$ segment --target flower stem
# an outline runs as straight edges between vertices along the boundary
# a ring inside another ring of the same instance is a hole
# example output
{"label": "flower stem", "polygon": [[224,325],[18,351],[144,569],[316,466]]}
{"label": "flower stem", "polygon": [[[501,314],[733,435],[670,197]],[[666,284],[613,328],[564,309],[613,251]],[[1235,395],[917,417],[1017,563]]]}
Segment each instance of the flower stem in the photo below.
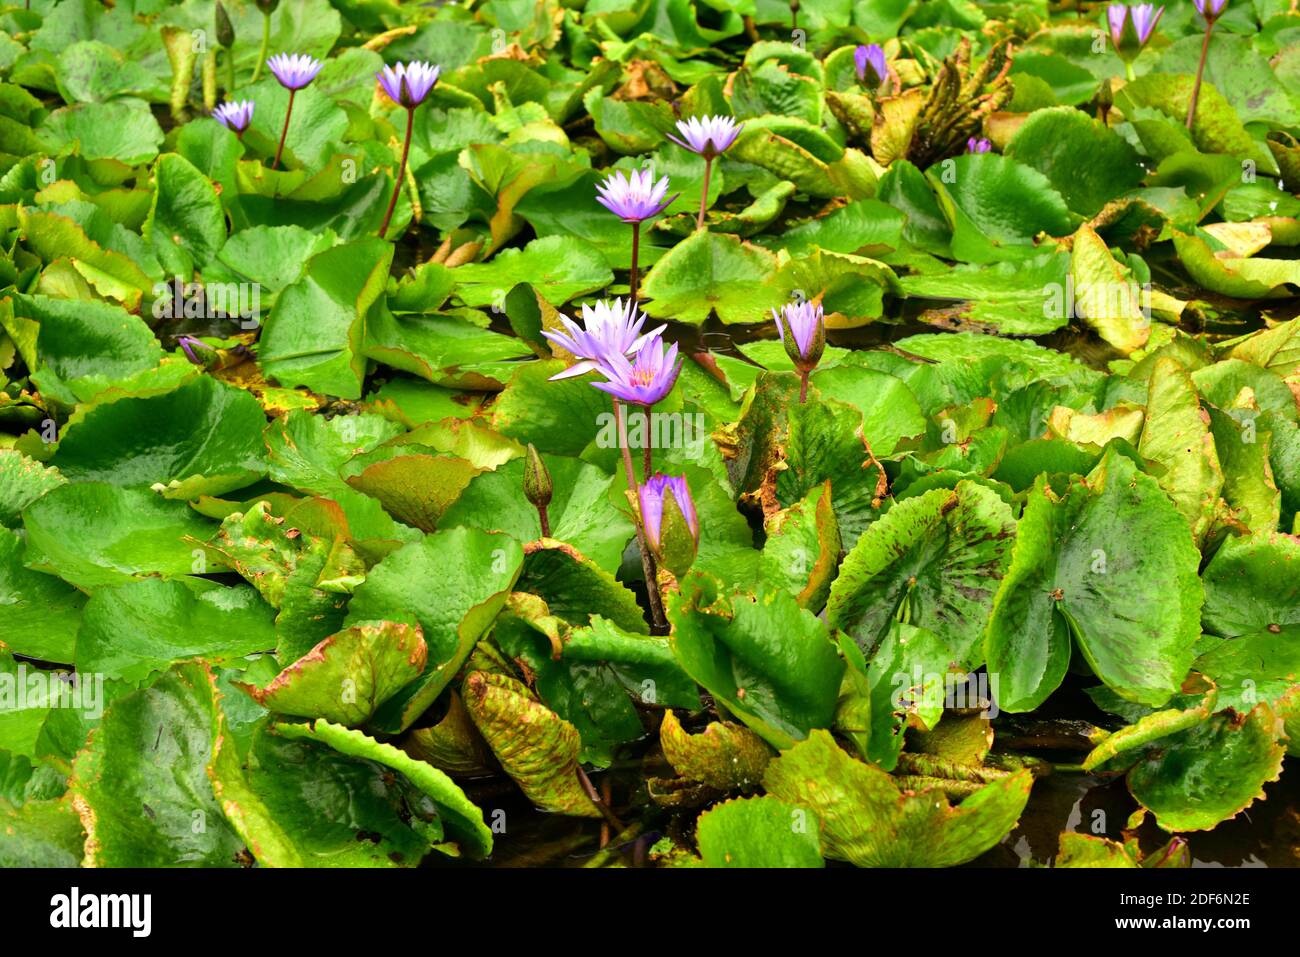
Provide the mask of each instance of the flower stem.
{"label": "flower stem", "polygon": [[536,508],[538,513],[540,524],[542,537],[547,538],[551,537],[551,532],[547,506],[539,504]]}
{"label": "flower stem", "polygon": [[234,55],[233,46],[226,51],[225,62],[227,77],[227,94],[233,95],[236,85],[236,77]]}
{"label": "flower stem", "polygon": [[650,439],[650,423],[651,409],[647,406],[645,409],[646,423],[645,438],[643,448],[643,482],[648,482],[653,472],[653,466],[652,447]]}
{"label": "flower stem", "polygon": [[[658,588],[654,558],[650,552],[649,547],[640,518],[635,516],[636,535],[641,555],[652,619],[652,633],[658,635],[668,634],[668,628]],[[618,426],[621,449],[629,490],[636,492],[637,486],[630,448],[628,444],[626,418],[623,405],[620,401],[614,400],[615,415]]]}
{"label": "flower stem", "polygon": [[799,374],[801,383],[800,388],[800,393],[799,402],[801,405],[806,403],[806,399],[809,381],[809,371],[805,370],[800,370]]}
{"label": "flower stem", "polygon": [[394,189],[387,208],[379,233],[380,238],[384,237],[388,229],[400,191],[403,186],[411,142],[413,125],[413,108],[407,108],[407,116],[408,120],[403,149],[398,174],[395,180]]}
{"label": "flower stem", "polygon": [[254,83],[259,79],[262,67],[267,57],[269,47],[271,20],[271,15],[268,13],[264,13],[263,29],[262,34],[261,43],[258,56],[250,82]]}
{"label": "flower stem", "polygon": [[640,230],[640,221],[632,223],[633,231],[629,285],[630,290],[629,295],[633,302],[637,301],[638,291],[638,265]]}
{"label": "flower stem", "polygon": [[1136,76],[1132,62],[1126,60],[1125,64],[1126,78],[1127,81],[1131,82],[1136,80]]}
{"label": "flower stem", "polygon": [[279,167],[289,128],[293,105],[296,94],[296,90],[289,90],[289,100],[282,132],[274,159],[271,168],[276,169]]}
{"label": "flower stem", "polygon": [[1213,22],[1208,22],[1205,31],[1200,59],[1189,104],[1188,114],[1186,120],[1186,128],[1190,131],[1193,127],[1194,119],[1207,58],[1209,45],[1213,26]]}
{"label": "flower stem", "polygon": [[704,225],[705,214],[708,201],[708,192],[710,183],[711,167],[713,159],[711,156],[706,156],[702,192],[699,211],[697,219],[697,230],[702,229]]}

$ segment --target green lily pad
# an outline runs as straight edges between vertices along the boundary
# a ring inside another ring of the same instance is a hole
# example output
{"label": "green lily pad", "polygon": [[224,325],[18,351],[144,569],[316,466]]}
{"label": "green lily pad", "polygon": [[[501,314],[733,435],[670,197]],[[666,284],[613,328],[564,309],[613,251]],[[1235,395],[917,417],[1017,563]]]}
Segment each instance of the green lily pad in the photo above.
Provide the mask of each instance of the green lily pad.
{"label": "green lily pad", "polygon": [[725,801],[701,816],[697,825],[697,838],[705,867],[771,868],[817,868],[823,866],[817,823],[805,809],[796,807],[770,796]]}
{"label": "green lily pad", "polygon": [[1088,477],[1059,491],[1041,477],[1035,485],[1021,519],[1009,569],[996,596],[986,638],[988,670],[999,675],[998,703],[1003,710],[1018,712],[1035,709],[1061,683],[1074,645],[1097,676],[1122,698],[1158,708],[1177,692],[1191,662],[1192,646],[1199,636],[1202,592],[1197,573],[1199,554],[1180,516],[1153,479],[1137,471],[1133,462],[1112,448]]}
{"label": "green lily pad", "polygon": [[343,755],[388,767],[402,775],[432,800],[441,821],[462,846],[467,855],[474,858],[484,857],[491,851],[493,844],[492,832],[484,822],[481,811],[450,778],[430,765],[412,758],[392,745],[378,742],[360,731],[339,726],[323,719],[307,724],[291,724],[279,723],[274,727],[277,733],[287,738],[321,743]]}
{"label": "green lily pad", "polygon": [[991,153],[959,156],[927,171],[927,176],[953,229],[952,251],[955,258],[966,262],[985,263],[1008,259],[1019,260],[1034,254],[1033,239],[1041,231],[1057,237],[1073,232],[1073,220],[1063,197],[1041,172],[1010,158]]}
{"label": "green lily pad", "polygon": [[67,482],[56,469],[47,467],[15,450],[4,449],[0,451],[0,524],[11,528],[19,524],[22,510],[52,489]]}
{"label": "green lily pad", "polygon": [[696,325],[701,324],[714,312],[723,323],[750,323],[770,321],[770,310],[784,304],[790,291],[775,279],[776,261],[768,251],[734,237],[707,232],[696,232],[659,260],[645,277],[641,292],[650,300],[643,306],[648,315]]}
{"label": "green lily pad", "polygon": [[309,261],[303,278],[283,290],[261,335],[259,357],[266,374],[286,386],[300,386],[349,398],[360,398],[364,364],[361,352],[366,313],[381,295],[393,253],[392,248],[381,240],[367,239],[339,245],[318,254]]}
{"label": "green lily pad", "polygon": [[1248,537],[1230,538],[1224,542],[1204,570],[1205,603],[1203,618],[1206,629],[1223,637],[1234,637],[1300,623],[1300,597],[1293,562],[1300,562],[1300,541],[1295,536],[1278,533],[1265,533]]}
{"label": "green lily pad", "polygon": [[44,661],[66,663],[74,663],[77,634],[86,600],[84,594],[56,577],[31,570],[24,566],[24,542],[10,529],[0,527],[0,630],[4,635],[4,643],[11,652]]}
{"label": "green lily pad", "polygon": [[1167,740],[1129,772],[1128,782],[1131,793],[1142,805],[1153,812],[1160,826],[1169,831],[1206,830],[1238,814],[1263,795],[1262,786],[1280,775],[1285,747],[1278,741],[1282,722],[1267,704],[1260,704],[1246,715],[1219,714]]}
{"label": "green lily pad", "polygon": [[273,649],[276,642],[272,611],[249,586],[227,587],[205,582],[192,586],[184,582],[150,578],[96,591],[86,604],[77,641],[78,669],[133,683],[166,669],[176,662],[201,657],[214,663]]}
{"label": "green lily pad", "polygon": [[75,144],[81,155],[92,160],[112,159],[130,167],[153,160],[163,140],[163,133],[145,101],[133,98],[124,98],[102,103],[83,103],[55,110],[44,121],[40,129],[56,143],[63,145]]}
{"label": "green lily pad", "polygon": [[831,592],[827,608],[827,623],[849,633],[867,655],[884,639],[892,620],[898,619],[929,630],[946,642],[949,660],[958,668],[973,669],[983,662],[981,641],[997,590],[1010,564],[1017,531],[1010,508],[993,491],[970,482],[959,482],[954,490],[937,489],[899,502],[865,532],[845,559]]}
{"label": "green lily pad", "polygon": [[763,780],[768,793],[786,802],[809,809],[819,819],[825,856],[848,861],[859,867],[950,867],[973,859],[996,844],[1014,826],[1029,797],[1033,777],[1023,769],[980,788],[955,807],[935,792],[902,792],[889,775],[872,765],[853,759],[836,745],[829,732],[819,731],[771,762]]}
{"label": "green lily pad", "polygon": [[161,485],[163,497],[187,500],[202,495],[218,495],[247,486],[266,473],[265,448],[261,439],[266,417],[257,401],[248,393],[208,377],[198,377],[165,394],[140,398],[124,397],[79,410],[68,422],[52,462],[71,481],[105,482],[126,487]]}
{"label": "green lily pad", "polygon": [[[559,456],[544,456],[543,460],[550,474],[554,491],[547,509],[551,537],[570,544],[601,568],[611,572],[617,570],[626,546],[635,533],[631,521],[610,503],[610,487],[621,482],[600,469],[575,459]],[[524,459],[517,459],[494,470],[474,477],[454,504],[444,513],[443,520],[449,526],[464,525],[508,534],[520,541],[532,541],[543,537],[537,509],[523,496]]]}
{"label": "green lily pad", "polygon": [[545,289],[548,300],[558,305],[603,288],[613,280],[613,274],[603,254],[585,241],[553,236],[535,240],[522,249],[505,249],[488,262],[466,264],[455,269],[458,298],[468,306],[488,306],[497,302],[500,296],[520,282],[528,282]]}
{"label": "green lily pad", "polygon": [[56,487],[23,512],[28,539],[26,564],[33,569],[54,574],[84,589],[124,583],[140,575],[161,575],[168,579],[223,570],[217,556],[202,546],[215,528],[181,502],[167,501],[146,490],[124,488],[97,482],[86,482]]}
{"label": "green lily pad", "polygon": [[77,756],[69,788],[86,834],[85,864],[109,867],[237,866],[245,843],[225,819],[207,774],[219,726],[219,707],[211,671],[203,664],[178,664],[152,685],[118,700],[110,706],[86,749]]}
{"label": "green lily pad", "polygon": [[673,625],[672,646],[683,668],[715,697],[719,704],[775,747],[784,748],[807,737],[813,729],[831,727],[844,666],[822,623],[799,605],[787,591],[774,591],[730,596],[715,594],[713,585],[698,577],[683,582],[683,591],[668,600],[668,614]]}
{"label": "green lily pad", "polygon": [[575,626],[589,625],[594,616],[603,616],[627,631],[642,632],[646,629],[643,613],[634,594],[607,571],[571,546],[553,539],[542,539],[525,547],[525,561],[519,580],[519,588],[542,597],[555,615]]}
{"label": "green lily pad", "polygon": [[106,302],[76,302],[39,295],[15,297],[11,305],[0,301],[0,324],[15,342],[43,392],[67,406],[90,399],[108,387],[158,366],[163,351],[145,322],[121,308]]}
{"label": "green lily pad", "polygon": [[0,866],[7,868],[76,868],[81,862],[85,836],[79,818],[69,802],[62,800],[26,801],[21,807],[13,807],[0,800]]}
{"label": "green lily pad", "polygon": [[1080,111],[1066,106],[1034,111],[1007,144],[1005,155],[1043,173],[1073,211],[1086,216],[1093,216],[1111,199],[1139,185],[1145,174],[1136,151],[1114,131]]}

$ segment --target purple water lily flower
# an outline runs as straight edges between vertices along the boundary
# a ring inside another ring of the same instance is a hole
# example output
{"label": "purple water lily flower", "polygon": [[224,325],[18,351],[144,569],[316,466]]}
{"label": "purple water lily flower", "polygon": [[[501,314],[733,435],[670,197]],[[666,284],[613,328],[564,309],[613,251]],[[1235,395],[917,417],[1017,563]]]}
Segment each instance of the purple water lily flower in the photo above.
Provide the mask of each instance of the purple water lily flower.
{"label": "purple water lily flower", "polygon": [[638,290],[638,266],[640,227],[643,221],[659,214],[671,204],[680,194],[664,199],[670,181],[665,175],[655,184],[652,169],[647,168],[639,171],[633,171],[629,179],[620,171],[613,171],[605,181],[597,186],[598,202],[620,217],[623,222],[631,224],[633,232],[629,284],[629,297],[635,300]]}
{"label": "purple water lily flower", "polygon": [[1207,21],[1212,22],[1222,15],[1228,4],[1228,0],[1194,0],[1195,7]]}
{"label": "purple water lily flower", "polygon": [[188,335],[176,336],[176,342],[191,362],[201,366],[206,365],[205,361],[196,354],[196,349],[212,352],[212,349],[196,337]]}
{"label": "purple water lily flower", "polygon": [[667,326],[663,324],[648,332],[641,332],[647,317],[637,310],[637,304],[631,300],[616,299],[612,302],[602,299],[594,307],[582,303],[582,326],[562,314],[559,318],[567,332],[544,330],[542,335],[559,347],[573,354],[580,361],[550,378],[556,380],[574,377],[598,368],[602,357],[609,353],[625,355],[635,354],[648,337],[659,335]]}
{"label": "purple water lily flower", "polygon": [[986,153],[990,151],[992,147],[991,141],[985,138],[972,137],[968,139],[967,148],[967,152],[973,154]]}
{"label": "purple water lily flower", "polygon": [[1107,17],[1110,36],[1115,47],[1118,48],[1122,42],[1125,23],[1128,15],[1128,7],[1122,3],[1114,3],[1107,6]]}
{"label": "purple water lily flower", "polygon": [[873,43],[866,45],[858,45],[854,51],[854,59],[857,76],[861,82],[868,83],[867,70],[869,66],[875,77],[875,81],[878,86],[884,84],[889,75],[888,63],[883,48],[878,44]]}
{"label": "purple water lily flower", "polygon": [[667,133],[667,138],[678,145],[703,157],[705,165],[696,229],[702,229],[707,207],[712,161],[733,144],[743,128],[743,124],[738,126],[730,116],[711,116],[701,118],[693,117],[686,120],[678,120],[677,125],[685,140],[680,140]]}
{"label": "purple water lily flower", "polygon": [[394,66],[386,66],[375,77],[390,99],[407,110],[407,124],[399,167],[392,194],[379,229],[379,237],[384,239],[392,219],[400,192],[404,184],[412,136],[415,109],[422,103],[437,83],[441,67],[422,61],[414,61],[409,63],[398,63]]}
{"label": "purple water lily flower", "polygon": [[1153,4],[1147,3],[1130,6],[1130,17],[1138,38],[1139,43],[1144,46],[1150,38],[1164,10],[1163,6],[1157,7]]}
{"label": "purple water lily flower", "polygon": [[212,112],[212,116],[238,136],[242,135],[251,123],[255,105],[253,101],[247,100],[240,101],[228,101],[221,104]]}
{"label": "purple water lily flower", "polygon": [[1117,53],[1126,66],[1126,77],[1131,81],[1136,78],[1132,64],[1151,38],[1165,7],[1146,3],[1128,6],[1121,4],[1110,4],[1107,8],[1107,22],[1111,39]]}
{"label": "purple water lily flower", "polygon": [[775,308],[772,312],[781,340],[784,344],[787,326],[792,334],[799,356],[806,360],[811,357],[818,331],[822,329],[824,322],[824,311],[821,304],[808,301],[801,301],[786,304],[779,314]]}
{"label": "purple water lily flower", "polygon": [[287,137],[296,93],[311,83],[322,68],[322,63],[309,55],[282,53],[267,59],[267,65],[280,83],[289,91],[289,99],[281,135],[275,156],[271,168],[275,170],[279,167]]}
{"label": "purple water lily flower", "polygon": [[699,540],[699,521],[685,476],[670,476],[657,472],[637,489],[643,523],[648,541],[657,552],[662,549],[661,531],[666,496],[670,495],[680,510],[697,545]]}
{"label": "purple water lily flower", "polygon": [[731,116],[706,116],[678,120],[676,125],[683,139],[666,134],[667,138],[678,145],[706,158],[712,158],[726,151],[734,142],[743,128],[743,124],[737,125]]}
{"label": "purple water lily flower", "polygon": [[437,83],[441,67],[421,61],[415,61],[410,63],[398,63],[393,66],[386,66],[375,77],[390,99],[401,106],[410,109],[420,105]]}
{"label": "purple water lily flower", "polygon": [[682,365],[677,359],[678,346],[674,343],[666,349],[660,336],[656,334],[645,339],[636,352],[634,361],[630,362],[620,351],[607,351],[600,359],[598,370],[608,381],[592,383],[594,387],[610,394],[621,401],[646,407],[652,406],[667,396],[673,389]]}
{"label": "purple water lily flower", "polygon": [[1127,6],[1123,4],[1110,4],[1107,8],[1108,25],[1111,38],[1118,51],[1124,43],[1126,19],[1132,25],[1137,46],[1139,50],[1149,41],[1164,10],[1163,6],[1146,3]]}
{"label": "purple water lily flower", "polygon": [[282,86],[291,91],[296,91],[305,87],[313,81],[323,67],[320,61],[309,55],[280,53],[267,59],[267,65]]}
{"label": "purple water lily flower", "polygon": [[806,401],[809,376],[820,360],[825,346],[825,335],[823,307],[819,302],[797,301],[785,305],[780,312],[772,310],[779,336],[791,361],[800,377],[800,405]]}
{"label": "purple water lily flower", "polygon": [[664,200],[670,180],[665,175],[656,183],[653,179],[653,170],[648,168],[638,171],[633,171],[630,177],[625,177],[622,171],[614,171],[597,189],[599,202],[627,223],[639,223],[661,213],[677,196]]}

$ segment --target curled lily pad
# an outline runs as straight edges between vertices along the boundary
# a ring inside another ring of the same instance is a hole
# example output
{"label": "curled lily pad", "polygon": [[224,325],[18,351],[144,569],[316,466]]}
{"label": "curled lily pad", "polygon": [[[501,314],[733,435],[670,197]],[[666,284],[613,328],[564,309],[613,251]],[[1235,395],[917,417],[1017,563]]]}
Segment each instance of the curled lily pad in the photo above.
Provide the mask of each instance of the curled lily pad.
{"label": "curled lily pad", "polygon": [[786,584],[802,607],[818,610],[825,604],[840,555],[841,539],[831,503],[831,484],[828,480],[821,487],[815,488],[798,504],[769,516],[765,523],[766,539],[760,564],[760,572],[765,582]]}
{"label": "curled lily pad", "polygon": [[491,773],[496,767],[495,759],[473,723],[460,695],[454,689],[448,693],[448,711],[438,723],[429,727],[411,729],[402,742],[403,749],[416,758],[429,763],[452,776],[476,777]]}
{"label": "curled lily pad", "polygon": [[482,813],[450,778],[432,766],[412,758],[392,745],[378,742],[358,730],[350,729],[320,719],[308,724],[277,724],[274,732],[286,738],[320,743],[345,756],[383,765],[402,775],[432,800],[440,823],[444,826],[448,836],[457,840],[466,854],[472,857],[482,857],[490,853],[493,843],[492,832],[483,821]]}
{"label": "curled lily pad", "polygon": [[323,718],[336,724],[355,726],[366,722],[381,704],[420,675],[425,665],[427,650],[419,627],[393,622],[358,623],[325,639],[304,656],[286,667],[264,688],[238,684],[261,705],[272,712],[299,717]]}
{"label": "curled lily pad", "polygon": [[419,624],[428,648],[428,664],[421,676],[383,704],[372,720],[375,727],[391,734],[409,727],[450,683],[506,601],[521,570],[523,554],[518,544],[508,537],[465,527],[436,533],[396,551],[371,569],[364,583],[357,588],[348,609],[348,624],[379,620]]}
{"label": "curled lily pad", "polygon": [[600,812],[580,783],[578,757],[580,742],[577,730],[543,705],[521,683],[505,676],[473,671],[466,679],[464,689],[466,706],[475,724],[503,768],[533,803],[545,810],[580,817],[600,817]]}
{"label": "curled lily pad", "polygon": [[235,571],[247,580],[278,613],[276,618],[277,650],[286,661],[300,657],[342,623],[348,594],[363,579],[364,564],[341,537],[329,540],[294,527],[286,518],[272,515],[269,502],[259,500],[248,512],[229,514],[211,543]]}
{"label": "curled lily pad", "polygon": [[772,756],[770,748],[760,737],[744,726],[728,722],[712,722],[701,732],[693,735],[684,729],[673,711],[669,709],[665,713],[660,728],[660,742],[666,758],[680,776],[723,791],[739,788],[751,789],[761,782],[764,771]]}

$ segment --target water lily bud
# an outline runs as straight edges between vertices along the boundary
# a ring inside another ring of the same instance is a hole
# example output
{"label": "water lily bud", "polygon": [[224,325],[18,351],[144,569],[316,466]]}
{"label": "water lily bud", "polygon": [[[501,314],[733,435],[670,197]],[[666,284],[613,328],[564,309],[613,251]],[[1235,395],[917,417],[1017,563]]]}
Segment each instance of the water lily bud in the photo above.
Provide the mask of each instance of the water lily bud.
{"label": "water lily bud", "polygon": [[221,0],[217,0],[215,7],[215,32],[218,45],[224,49],[230,49],[235,41],[235,33],[233,25]]}
{"label": "water lily bud", "polygon": [[553,493],[552,479],[535,446],[530,443],[527,448],[523,483],[525,496],[531,504],[538,508],[544,508],[550,503]]}
{"label": "water lily bud", "polygon": [[699,526],[696,512],[685,477],[656,474],[637,490],[642,520],[647,540],[660,566],[679,578],[687,572],[695,560],[699,538]]}
{"label": "water lily bud", "polygon": [[1099,108],[1104,111],[1109,110],[1113,105],[1114,99],[1113,78],[1108,78],[1101,83],[1098,91],[1096,101]]}
{"label": "water lily bud", "polygon": [[824,314],[822,304],[806,301],[786,304],[779,313],[773,308],[773,314],[784,348],[796,369],[803,373],[809,372],[817,366],[824,351],[825,342]]}
{"label": "water lily bud", "polygon": [[278,8],[280,0],[255,0],[255,4],[264,15],[269,16]]}

